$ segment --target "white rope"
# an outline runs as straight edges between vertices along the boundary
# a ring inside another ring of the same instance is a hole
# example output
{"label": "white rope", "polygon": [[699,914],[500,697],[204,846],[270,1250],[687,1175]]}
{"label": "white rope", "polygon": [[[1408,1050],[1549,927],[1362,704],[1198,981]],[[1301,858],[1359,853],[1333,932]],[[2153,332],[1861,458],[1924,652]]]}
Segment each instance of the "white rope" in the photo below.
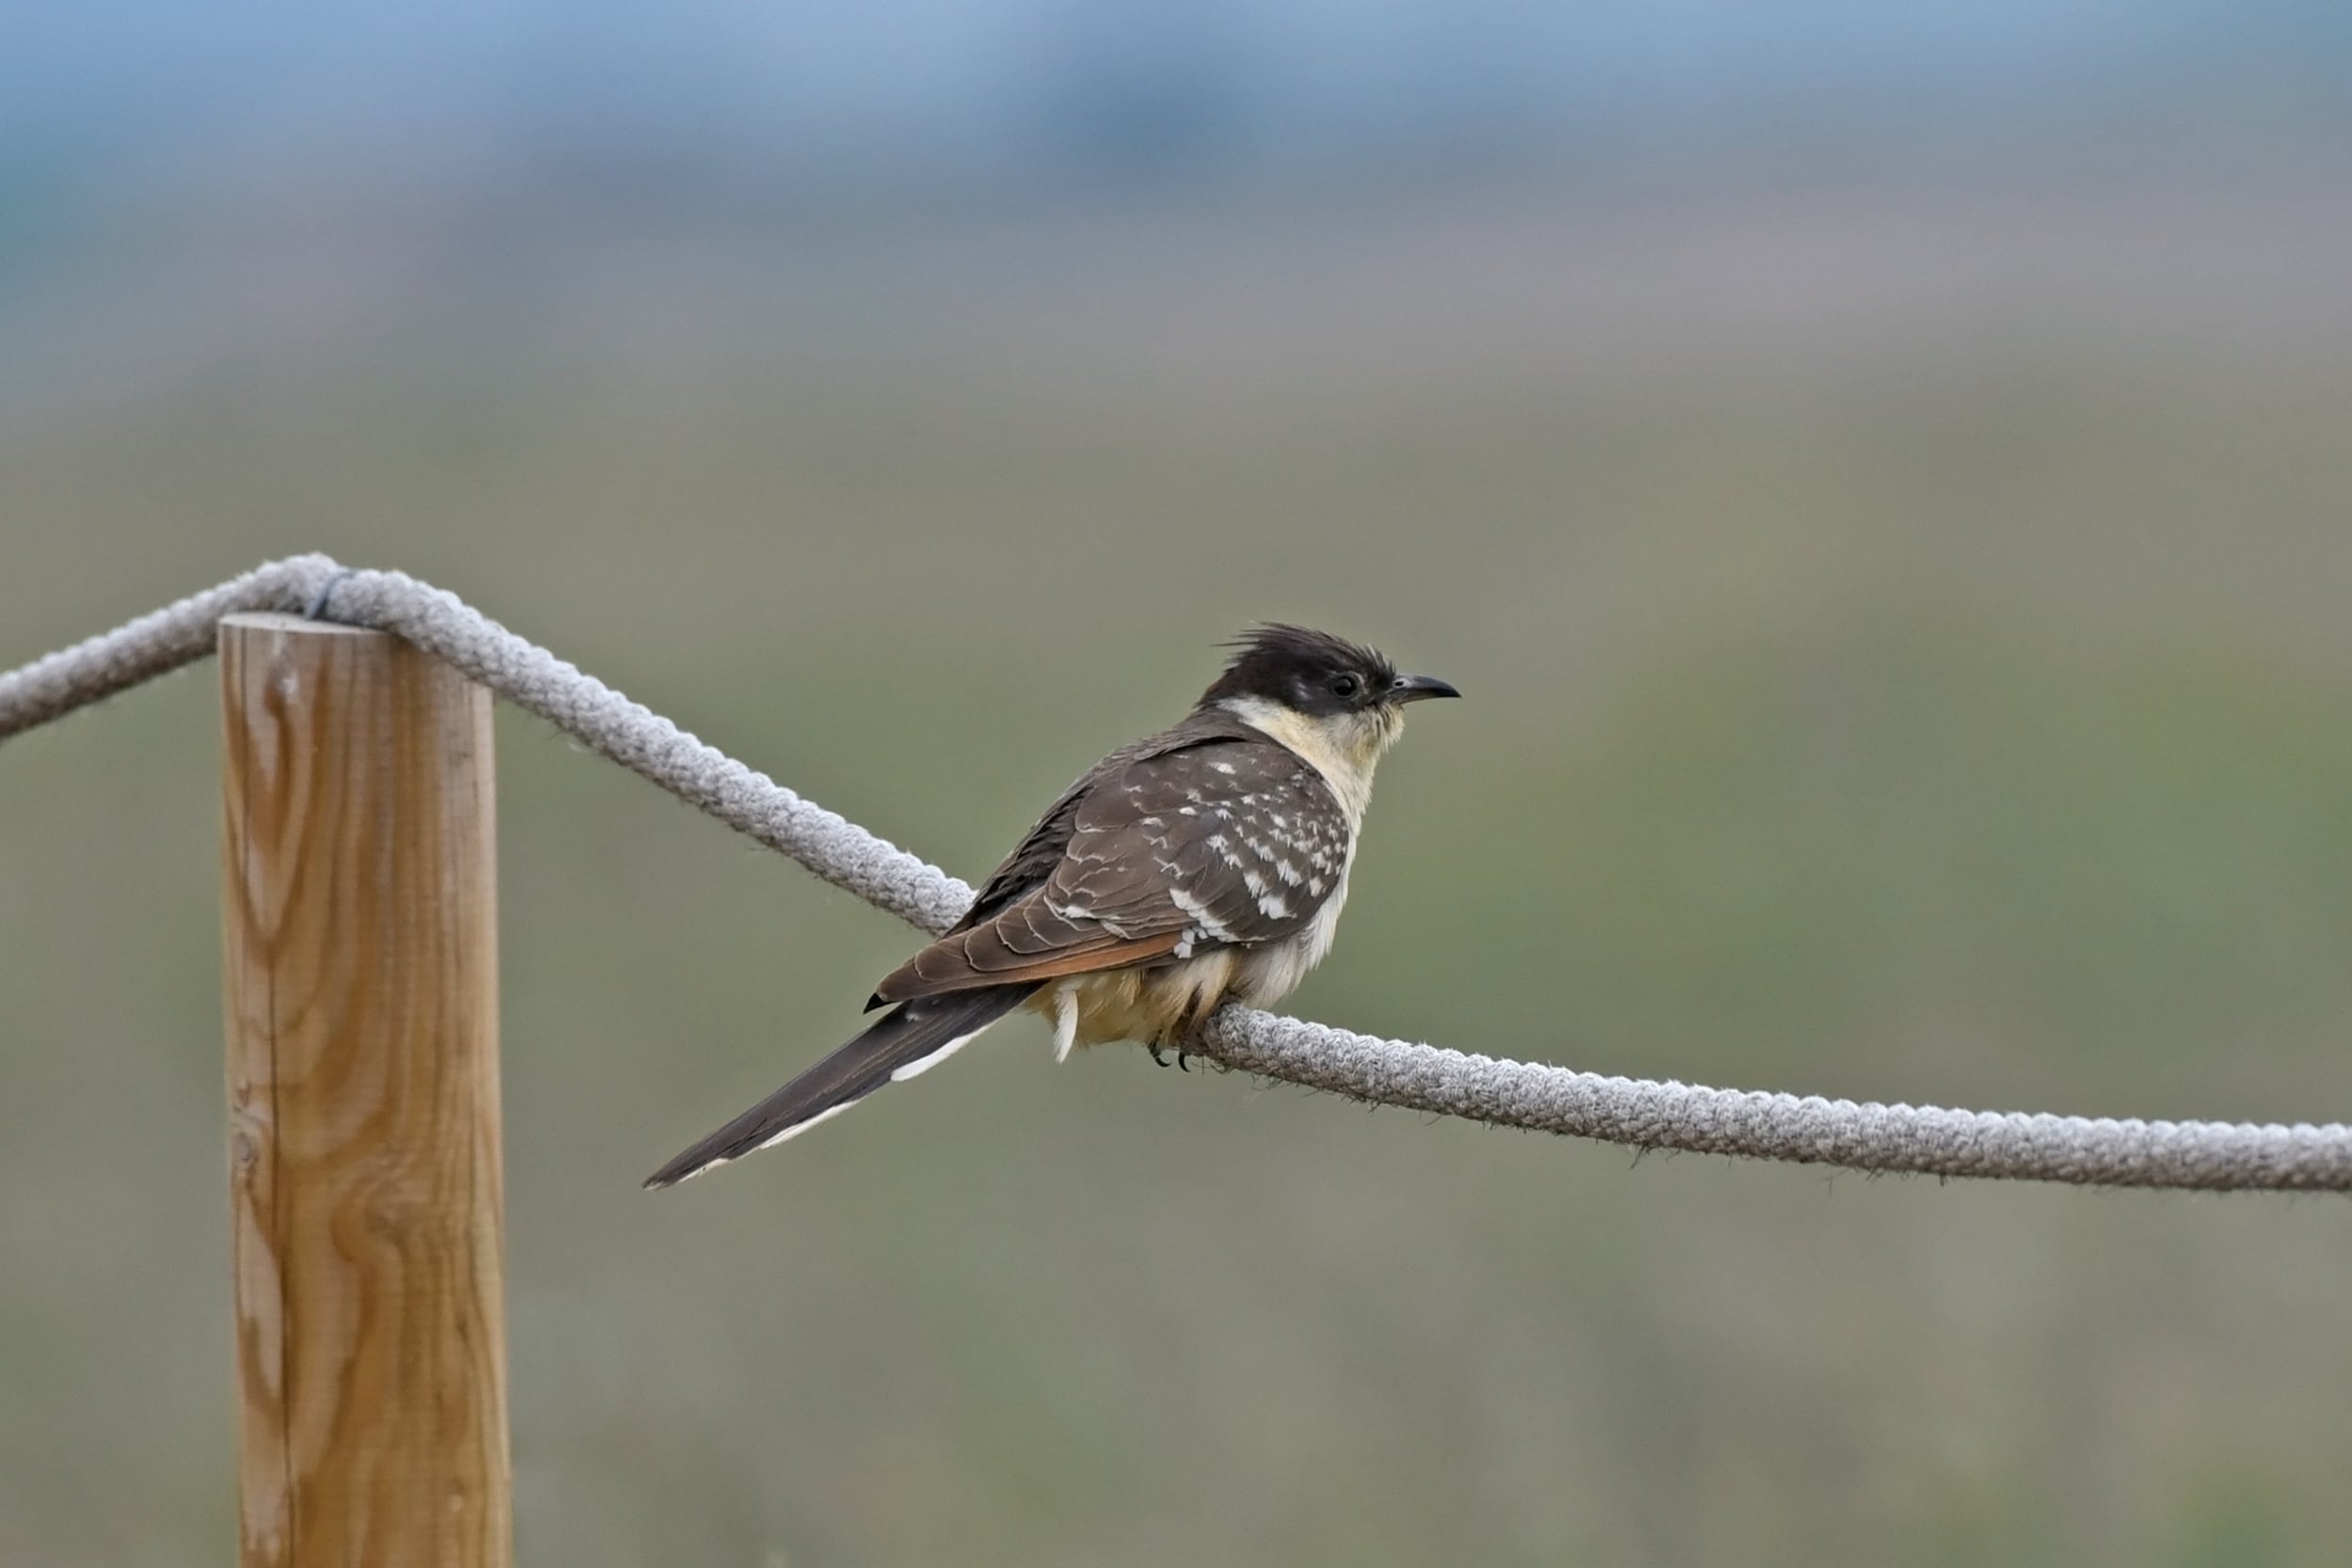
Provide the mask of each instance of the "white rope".
{"label": "white rope", "polygon": [[[1858,1170],[2162,1188],[2352,1191],[2352,1126],[2117,1120],[1862,1103],[1617,1078],[1369,1037],[1239,1007],[1226,1007],[1201,1032],[1196,1053],[1229,1067],[1376,1103],[1632,1146],[1827,1164]],[[397,573],[348,571],[316,554],[275,562],[0,677],[0,741],[213,652],[220,616],[245,610],[298,611],[397,634],[600,752],[851,893],[934,934],[952,924],[974,895],[967,885],[783,787],[438,590]]]}

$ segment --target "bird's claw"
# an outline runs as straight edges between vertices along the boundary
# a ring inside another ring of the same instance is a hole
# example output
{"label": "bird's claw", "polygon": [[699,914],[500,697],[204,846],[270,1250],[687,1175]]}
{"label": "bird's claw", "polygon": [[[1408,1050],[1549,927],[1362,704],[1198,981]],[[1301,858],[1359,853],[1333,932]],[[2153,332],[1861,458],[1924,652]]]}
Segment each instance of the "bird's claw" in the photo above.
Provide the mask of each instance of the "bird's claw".
{"label": "bird's claw", "polygon": [[1164,1068],[1168,1065],[1163,1053],[1164,1048],[1159,1044],[1155,1042],[1146,1044],[1146,1049],[1155,1065]]}
{"label": "bird's claw", "polygon": [[1187,1053],[1181,1049],[1177,1052],[1177,1065],[1180,1071],[1189,1072]]}

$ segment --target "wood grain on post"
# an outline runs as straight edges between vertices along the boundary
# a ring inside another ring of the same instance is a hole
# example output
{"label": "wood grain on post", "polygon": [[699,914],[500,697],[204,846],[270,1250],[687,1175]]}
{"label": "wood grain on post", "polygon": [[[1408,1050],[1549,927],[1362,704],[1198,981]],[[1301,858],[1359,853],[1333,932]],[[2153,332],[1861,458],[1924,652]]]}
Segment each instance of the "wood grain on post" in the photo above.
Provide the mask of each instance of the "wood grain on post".
{"label": "wood grain on post", "polygon": [[513,1553],[506,1402],[495,915],[493,764],[488,694],[392,636],[276,615],[232,615],[219,628],[224,712],[226,998],[240,1421],[243,1568],[370,1565],[506,1568]]}

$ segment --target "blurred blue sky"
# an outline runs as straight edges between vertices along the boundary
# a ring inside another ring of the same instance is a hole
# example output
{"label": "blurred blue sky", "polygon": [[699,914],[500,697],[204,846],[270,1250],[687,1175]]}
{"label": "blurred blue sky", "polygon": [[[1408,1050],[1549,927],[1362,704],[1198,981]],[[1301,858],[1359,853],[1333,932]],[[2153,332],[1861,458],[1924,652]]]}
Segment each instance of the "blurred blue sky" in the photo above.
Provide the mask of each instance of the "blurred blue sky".
{"label": "blurred blue sky", "polygon": [[[2010,255],[2106,295],[2147,259],[2233,298],[2281,245],[2309,274],[2332,254],[2292,236],[2328,207],[2352,134],[2352,7],[2308,0],[1989,0],[1968,7],[1901,7],[1846,0],[1557,5],[1536,0],[1202,0],[1191,5],[947,0],[757,8],[692,0],[658,8],[524,0],[188,4],[115,0],[68,7],[0,2],[0,416],[80,405],[91,388],[167,389],[216,350],[372,341],[373,363],[437,322],[459,343],[536,309],[545,340],[574,344],[645,309],[707,313],[721,342],[765,320],[872,345],[909,300],[853,295],[876,271],[929,265],[933,303],[955,317],[983,258],[907,240],[968,226],[1136,212],[1178,226],[1135,244],[1181,277],[1207,255],[1192,216],[1227,202],[1340,258],[1359,252],[1335,211],[1503,188],[1531,214],[1566,197],[1711,191],[1732,201],[1851,178],[1918,197],[1915,258],[1830,228],[1770,267],[1771,247],[1711,230],[1692,244],[1716,265],[1835,293],[1935,269],[1956,223],[1988,266]],[[1969,182],[2053,201],[2064,225],[2089,191],[2189,172],[2220,196],[2300,181],[2256,223],[2172,198],[2158,220],[2091,218],[2086,238],[2022,241],[2042,217],[1961,217]],[[1060,234],[1000,261],[1012,277],[1079,250]],[[1590,321],[1610,309],[1546,287],[1530,298]],[[1658,263],[1594,256],[1595,276],[1630,281]],[[2149,321],[2180,315],[2179,291],[2157,285]],[[1547,238],[1526,251],[1555,271],[1569,252]],[[1639,228],[1570,224],[1587,245]],[[2251,260],[2213,261],[2233,233]],[[803,283],[828,293],[784,302],[775,291]],[[2280,318],[2312,313],[2296,293]]]}
{"label": "blurred blue sky", "polygon": [[657,7],[511,1],[190,5],[146,0],[51,7],[17,2],[0,19],[0,140],[16,191],[200,156],[275,164],[367,146],[419,159],[581,160],[614,173],[751,158],[769,175],[803,183],[1009,180],[1026,183],[1248,172],[1320,174],[1348,165],[1568,155],[1630,142],[1827,134],[1956,137],[2039,134],[2111,120],[2206,122],[2244,116],[2334,119],[2352,99],[2352,8],[2306,0],[1986,0],[1971,6],[1890,6],[1861,0],[1563,5],[1519,0],[1455,4],[1298,0],[1101,6],[1071,0],[930,0],[755,8],[701,0]]}

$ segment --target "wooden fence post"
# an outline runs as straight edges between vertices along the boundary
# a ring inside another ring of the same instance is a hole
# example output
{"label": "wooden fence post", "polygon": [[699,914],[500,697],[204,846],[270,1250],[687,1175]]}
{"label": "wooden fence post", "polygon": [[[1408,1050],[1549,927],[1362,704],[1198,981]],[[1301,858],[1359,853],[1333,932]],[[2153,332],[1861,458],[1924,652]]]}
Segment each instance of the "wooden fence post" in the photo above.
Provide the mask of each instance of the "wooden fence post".
{"label": "wooden fence post", "polygon": [[278,615],[225,617],[218,634],[224,701],[226,1004],[238,1370],[241,1527],[243,1567],[506,1568],[513,1557],[505,1369],[492,742],[488,693],[392,636]]}

